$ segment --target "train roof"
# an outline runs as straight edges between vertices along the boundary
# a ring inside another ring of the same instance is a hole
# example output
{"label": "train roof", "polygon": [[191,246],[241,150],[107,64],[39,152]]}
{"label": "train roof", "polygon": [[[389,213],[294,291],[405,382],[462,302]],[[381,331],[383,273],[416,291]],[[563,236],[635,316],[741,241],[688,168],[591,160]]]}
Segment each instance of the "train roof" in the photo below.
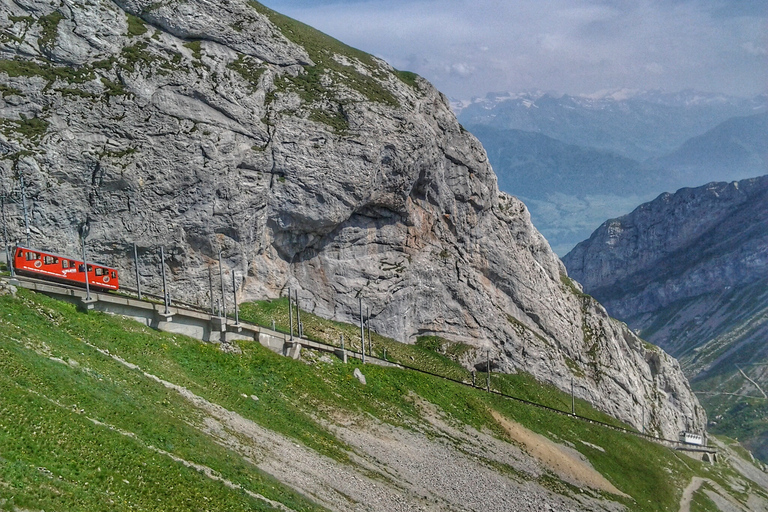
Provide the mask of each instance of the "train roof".
{"label": "train roof", "polygon": [[[79,263],[83,263],[81,259],[77,257],[73,257],[66,255],[59,254],[48,250],[32,248],[17,244],[15,249],[22,249],[30,251],[38,252],[43,254],[52,256],[57,257],[61,259],[73,260]],[[88,261],[91,265],[95,265],[110,270],[118,271],[118,269],[108,266],[104,264],[92,261]]]}

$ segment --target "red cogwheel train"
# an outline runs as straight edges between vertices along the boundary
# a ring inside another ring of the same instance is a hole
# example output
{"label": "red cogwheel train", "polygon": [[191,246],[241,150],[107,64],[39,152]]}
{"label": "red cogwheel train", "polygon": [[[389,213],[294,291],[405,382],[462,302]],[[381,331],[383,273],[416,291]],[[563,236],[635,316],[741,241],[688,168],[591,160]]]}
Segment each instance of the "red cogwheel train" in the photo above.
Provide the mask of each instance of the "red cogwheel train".
{"label": "red cogwheel train", "polygon": [[59,282],[85,286],[87,276],[89,286],[97,289],[108,290],[118,290],[119,286],[118,271],[113,268],[91,262],[87,263],[87,273],[83,261],[65,256],[35,249],[28,248],[21,246],[14,247],[13,264],[16,272],[23,275],[38,277]]}

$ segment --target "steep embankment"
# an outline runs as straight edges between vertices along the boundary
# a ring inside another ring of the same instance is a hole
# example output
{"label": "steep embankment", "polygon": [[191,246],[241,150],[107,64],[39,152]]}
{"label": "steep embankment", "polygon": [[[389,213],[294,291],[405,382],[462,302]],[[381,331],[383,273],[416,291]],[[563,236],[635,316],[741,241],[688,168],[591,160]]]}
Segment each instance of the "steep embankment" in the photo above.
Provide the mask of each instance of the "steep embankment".
{"label": "steep embankment", "polygon": [[[732,460],[744,466],[741,477],[728,463],[709,466],[642,439],[433,377],[393,368],[362,366],[366,385],[352,377],[356,365],[304,351],[301,362],[281,357],[252,342],[236,342],[237,352],[223,353],[218,347],[181,336],[153,331],[133,321],[99,313],[79,314],[74,306],[20,290],[14,299],[0,278],[0,504],[4,510],[214,510],[375,511],[423,510],[470,511],[546,510],[637,511],[676,510],[684,488],[693,477],[713,480],[723,496],[753,511],[768,510],[768,497],[758,469],[735,456]],[[559,392],[545,386],[521,386],[508,376],[494,374],[494,381],[509,380],[512,392],[539,392],[543,396],[557,396]],[[586,404],[578,403],[579,413],[596,414]],[[419,347],[405,346],[419,360]]]}
{"label": "steep embankment", "polygon": [[479,143],[459,126],[444,97],[429,84],[253,2],[105,0],[84,4],[17,2],[1,8],[0,72],[3,78],[2,182],[8,188],[24,175],[31,204],[34,244],[77,254],[79,225],[90,226],[89,251],[121,269],[132,269],[130,242],[139,244],[143,286],[159,289],[159,245],[166,246],[173,295],[208,303],[208,269],[222,248],[225,268],[239,271],[242,298],[275,297],[298,288],[303,308],[340,320],[353,320],[361,297],[370,308],[373,328],[407,342],[418,334],[434,334],[492,349],[494,368],[510,371],[522,368],[565,389],[574,377],[576,394],[637,427],[648,410],[646,428],[672,438],[683,427],[703,428],[704,414],[673,358],[646,346],[570,283],[560,262],[530,222],[525,205],[497,190],[496,180]]}
{"label": "steep embankment", "polygon": [[768,404],[764,392],[768,382],[765,366],[768,356],[765,340],[768,335],[768,180],[768,176],[732,183],[715,183],[695,189],[683,189],[674,194],[664,194],[654,201],[641,206],[629,215],[609,221],[563,259],[570,273],[614,315],[626,321],[646,339],[663,347],[678,358],[707,406],[715,430],[737,437],[764,460],[768,460]]}

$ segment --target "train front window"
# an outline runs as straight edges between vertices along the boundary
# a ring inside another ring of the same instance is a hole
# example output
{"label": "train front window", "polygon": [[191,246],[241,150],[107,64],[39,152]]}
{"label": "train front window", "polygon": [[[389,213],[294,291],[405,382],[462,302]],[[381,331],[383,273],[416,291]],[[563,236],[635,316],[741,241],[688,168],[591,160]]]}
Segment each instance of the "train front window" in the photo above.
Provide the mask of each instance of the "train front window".
{"label": "train front window", "polygon": [[116,278],[116,273],[117,272],[113,271],[111,273],[111,278],[114,279]]}

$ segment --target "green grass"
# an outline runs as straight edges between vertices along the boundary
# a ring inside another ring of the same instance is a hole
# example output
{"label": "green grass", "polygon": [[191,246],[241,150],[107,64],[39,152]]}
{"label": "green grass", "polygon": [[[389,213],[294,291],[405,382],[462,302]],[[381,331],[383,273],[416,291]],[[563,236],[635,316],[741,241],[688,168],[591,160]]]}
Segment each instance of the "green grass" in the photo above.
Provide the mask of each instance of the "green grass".
{"label": "green grass", "polygon": [[58,33],[58,28],[59,22],[65,17],[59,12],[54,10],[51,14],[39,17],[37,22],[41,27],[41,35],[38,41],[39,46],[44,49],[49,51],[52,50],[55,44]]}
{"label": "green grass", "polygon": [[260,67],[257,63],[253,62],[252,58],[243,54],[239,54],[237,59],[227,64],[227,67],[235,71],[249,84],[249,87],[253,93],[259,89],[259,81],[266,68],[264,67]]}
{"label": "green grass", "polygon": [[128,32],[129,37],[137,37],[145,34],[148,30],[142,19],[133,15],[126,13],[128,26]]}
{"label": "green grass", "polygon": [[18,60],[0,60],[0,72],[6,73],[10,78],[21,77],[41,77],[47,81],[49,86],[58,79],[70,83],[84,83],[94,78],[92,69],[83,68],[56,67],[46,63],[38,63],[30,61]]}
{"label": "green grass", "polygon": [[[127,343],[137,343],[139,353],[147,343],[156,343],[160,352],[174,340],[119,323],[104,315],[77,315],[72,306],[19,291],[19,300],[0,296],[2,318],[0,333],[0,478],[0,502],[5,507],[81,510],[192,510],[214,506],[218,510],[271,510],[264,503],[209,479],[150,448],[154,447],[211,468],[238,485],[301,510],[317,510],[313,505],[227,449],[222,448],[190,424],[200,419],[200,413],[180,396],[93,349],[86,342],[113,346],[108,341],[115,336]],[[132,438],[93,422],[90,418],[132,433]]]}
{"label": "green grass", "polygon": [[[306,363],[279,356],[252,342],[239,342],[242,355],[224,354],[215,346],[177,335],[155,332],[135,322],[98,313],[79,314],[72,305],[20,290],[17,299],[0,296],[0,457],[0,499],[12,500],[13,507],[36,509],[146,509],[183,510],[214,496],[219,510],[257,509],[262,504],[191,471],[148,447],[153,446],[220,472],[224,478],[299,510],[314,510],[315,506],[267,476],[235,454],[213,442],[197,428],[203,414],[175,392],[144,376],[143,371],[160,377],[337,460],[349,463],[348,448],[322,425],[339,414],[372,416],[395,425],[429,432],[414,396],[435,405],[452,424],[465,425],[503,437],[507,436],[492,415],[492,410],[560,443],[569,443],[588,457],[593,466],[633,499],[620,500],[632,510],[649,511],[677,510],[680,493],[693,474],[704,474],[725,484],[727,471],[714,469],[639,438],[418,372],[338,361]],[[565,397],[525,376],[494,376],[494,384],[546,403],[563,405]],[[399,345],[398,357],[415,357],[413,363],[458,369],[456,362],[428,348],[445,347],[440,339],[423,338],[420,346]],[[287,300],[255,304],[249,316],[266,321],[287,319]],[[321,322],[305,312],[301,317],[308,329],[317,321],[317,334],[332,338],[341,331],[352,337],[355,326]],[[567,493],[570,487],[545,474],[539,482]],[[130,369],[92,347],[98,347],[140,367],[141,371]],[[90,422],[89,417],[136,435],[132,438]],[[355,367],[361,367],[368,381],[365,387],[352,376]],[[604,450],[584,445],[582,439]]]}
{"label": "green grass", "polygon": [[0,129],[7,137],[16,139],[20,137],[28,141],[37,142],[45,135],[49,126],[49,122],[40,118],[27,118],[22,115],[20,121],[0,118]]}
{"label": "green grass", "polygon": [[691,512],[719,512],[720,508],[703,492],[706,490],[714,491],[709,484],[705,483],[693,494],[690,509]]}
{"label": "green grass", "polygon": [[[265,100],[266,105],[271,104],[278,93],[290,91],[297,93],[303,102],[310,120],[328,125],[336,135],[343,135],[349,130],[349,124],[343,108],[349,100],[343,97],[342,89],[337,86],[341,84],[357,92],[369,101],[399,108],[400,103],[387,84],[391,72],[381,66],[378,61],[369,54],[348,46],[335,39],[304,24],[274,11],[255,1],[249,3],[255,10],[264,15],[279,29],[286,38],[305,49],[314,65],[306,65],[303,72],[297,76],[283,75],[275,80],[275,89],[269,92]],[[412,87],[417,85],[416,75],[406,72],[396,72],[395,76]],[[356,68],[355,61],[367,70],[362,72]],[[345,64],[339,61],[347,58]]]}
{"label": "green grass", "polygon": [[11,95],[22,95],[22,91],[20,89],[4,84],[0,84],[0,94],[4,98]]}

